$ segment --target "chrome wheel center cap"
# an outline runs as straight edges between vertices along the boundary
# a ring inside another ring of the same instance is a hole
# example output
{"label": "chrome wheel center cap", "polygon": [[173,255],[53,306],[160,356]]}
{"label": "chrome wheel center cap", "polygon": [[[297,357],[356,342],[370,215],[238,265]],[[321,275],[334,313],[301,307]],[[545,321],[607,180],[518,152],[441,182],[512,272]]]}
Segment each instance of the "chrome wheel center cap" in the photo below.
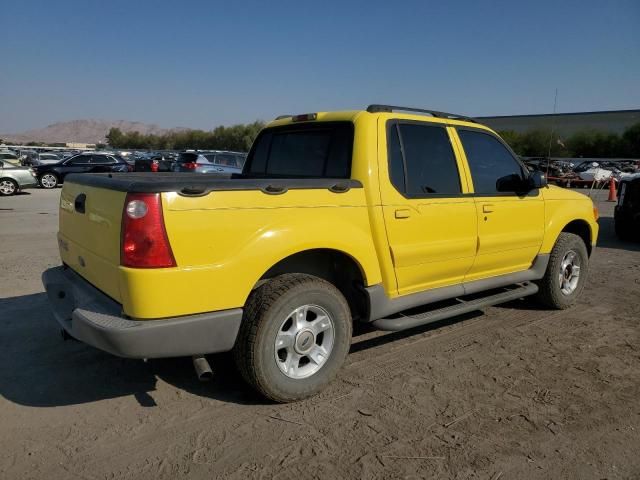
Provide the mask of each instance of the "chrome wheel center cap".
{"label": "chrome wheel center cap", "polygon": [[298,353],[303,354],[308,353],[315,344],[315,337],[313,333],[309,330],[303,330],[296,335],[295,344],[295,349]]}

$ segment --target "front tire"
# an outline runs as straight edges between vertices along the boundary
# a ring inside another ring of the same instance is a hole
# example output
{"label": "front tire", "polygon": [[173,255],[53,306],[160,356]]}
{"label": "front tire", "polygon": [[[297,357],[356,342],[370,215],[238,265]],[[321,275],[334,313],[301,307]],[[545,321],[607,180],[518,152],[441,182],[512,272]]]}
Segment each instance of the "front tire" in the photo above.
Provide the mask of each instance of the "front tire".
{"label": "front tire", "polygon": [[547,307],[555,309],[566,309],[574,304],[584,288],[589,264],[589,258],[586,246],[582,238],[574,234],[563,232],[559,236],[551,253],[545,276],[538,282],[539,290],[537,297],[540,302]]}
{"label": "front tire", "polygon": [[288,402],[300,400],[314,395],[322,390],[334,378],[347,356],[351,342],[352,324],[348,303],[337,288],[325,280],[307,274],[285,274],[274,278],[254,290],[246,304],[242,323],[234,351],[235,361],[244,379],[265,397],[277,402]]}
{"label": "front tire", "polygon": [[16,194],[19,190],[18,184],[12,179],[5,178],[0,180],[0,195],[4,196],[8,196]]}
{"label": "front tire", "polygon": [[40,178],[40,184],[43,188],[47,189],[51,189],[56,188],[59,182],[58,178],[55,174],[51,173],[44,173]]}

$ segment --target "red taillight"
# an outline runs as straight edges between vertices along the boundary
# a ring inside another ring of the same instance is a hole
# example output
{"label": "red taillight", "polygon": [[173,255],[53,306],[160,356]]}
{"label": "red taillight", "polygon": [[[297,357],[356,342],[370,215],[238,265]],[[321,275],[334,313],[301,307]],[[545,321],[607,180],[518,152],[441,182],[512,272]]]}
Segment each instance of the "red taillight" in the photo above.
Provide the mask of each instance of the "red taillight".
{"label": "red taillight", "polygon": [[129,193],[126,198],[122,219],[121,254],[121,264],[126,267],[143,268],[158,268],[175,267],[176,263],[173,255],[164,224],[161,199],[159,193]]}
{"label": "red taillight", "polygon": [[187,162],[182,164],[184,168],[192,170],[197,168],[197,163],[195,162]]}
{"label": "red taillight", "polygon": [[159,168],[159,163],[157,160],[153,160],[150,167],[152,172],[158,172]]}

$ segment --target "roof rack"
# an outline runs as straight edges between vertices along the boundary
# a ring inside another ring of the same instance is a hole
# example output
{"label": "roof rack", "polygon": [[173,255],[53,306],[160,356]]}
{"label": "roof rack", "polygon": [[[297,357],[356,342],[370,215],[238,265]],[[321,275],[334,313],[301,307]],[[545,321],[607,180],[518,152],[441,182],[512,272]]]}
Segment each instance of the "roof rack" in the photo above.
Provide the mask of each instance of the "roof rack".
{"label": "roof rack", "polygon": [[444,112],[433,110],[388,105],[372,104],[367,107],[366,111],[370,113],[390,112],[397,111],[415,112],[420,113],[425,113],[437,118],[461,120],[478,123],[475,119],[467,116]]}
{"label": "roof rack", "polygon": [[275,120],[279,120],[292,117],[294,115],[290,114],[283,114],[285,115],[280,115],[275,118]]}

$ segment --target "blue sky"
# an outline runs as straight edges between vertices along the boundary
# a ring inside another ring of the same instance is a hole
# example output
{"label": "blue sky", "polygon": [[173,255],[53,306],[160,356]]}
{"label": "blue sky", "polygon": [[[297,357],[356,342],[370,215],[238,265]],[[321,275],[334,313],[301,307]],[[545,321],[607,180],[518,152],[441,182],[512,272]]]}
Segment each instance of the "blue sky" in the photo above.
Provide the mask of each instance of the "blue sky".
{"label": "blue sky", "polygon": [[431,108],[471,115],[547,113],[553,110],[554,89],[559,88],[558,111],[574,111],[640,108],[640,1],[441,1],[224,1],[55,1],[5,0],[0,9],[3,27],[0,32],[0,132],[16,132],[66,120],[88,118],[136,120],[168,127],[181,126],[210,129],[218,125],[270,119],[279,114],[324,110],[362,108],[372,102]]}

